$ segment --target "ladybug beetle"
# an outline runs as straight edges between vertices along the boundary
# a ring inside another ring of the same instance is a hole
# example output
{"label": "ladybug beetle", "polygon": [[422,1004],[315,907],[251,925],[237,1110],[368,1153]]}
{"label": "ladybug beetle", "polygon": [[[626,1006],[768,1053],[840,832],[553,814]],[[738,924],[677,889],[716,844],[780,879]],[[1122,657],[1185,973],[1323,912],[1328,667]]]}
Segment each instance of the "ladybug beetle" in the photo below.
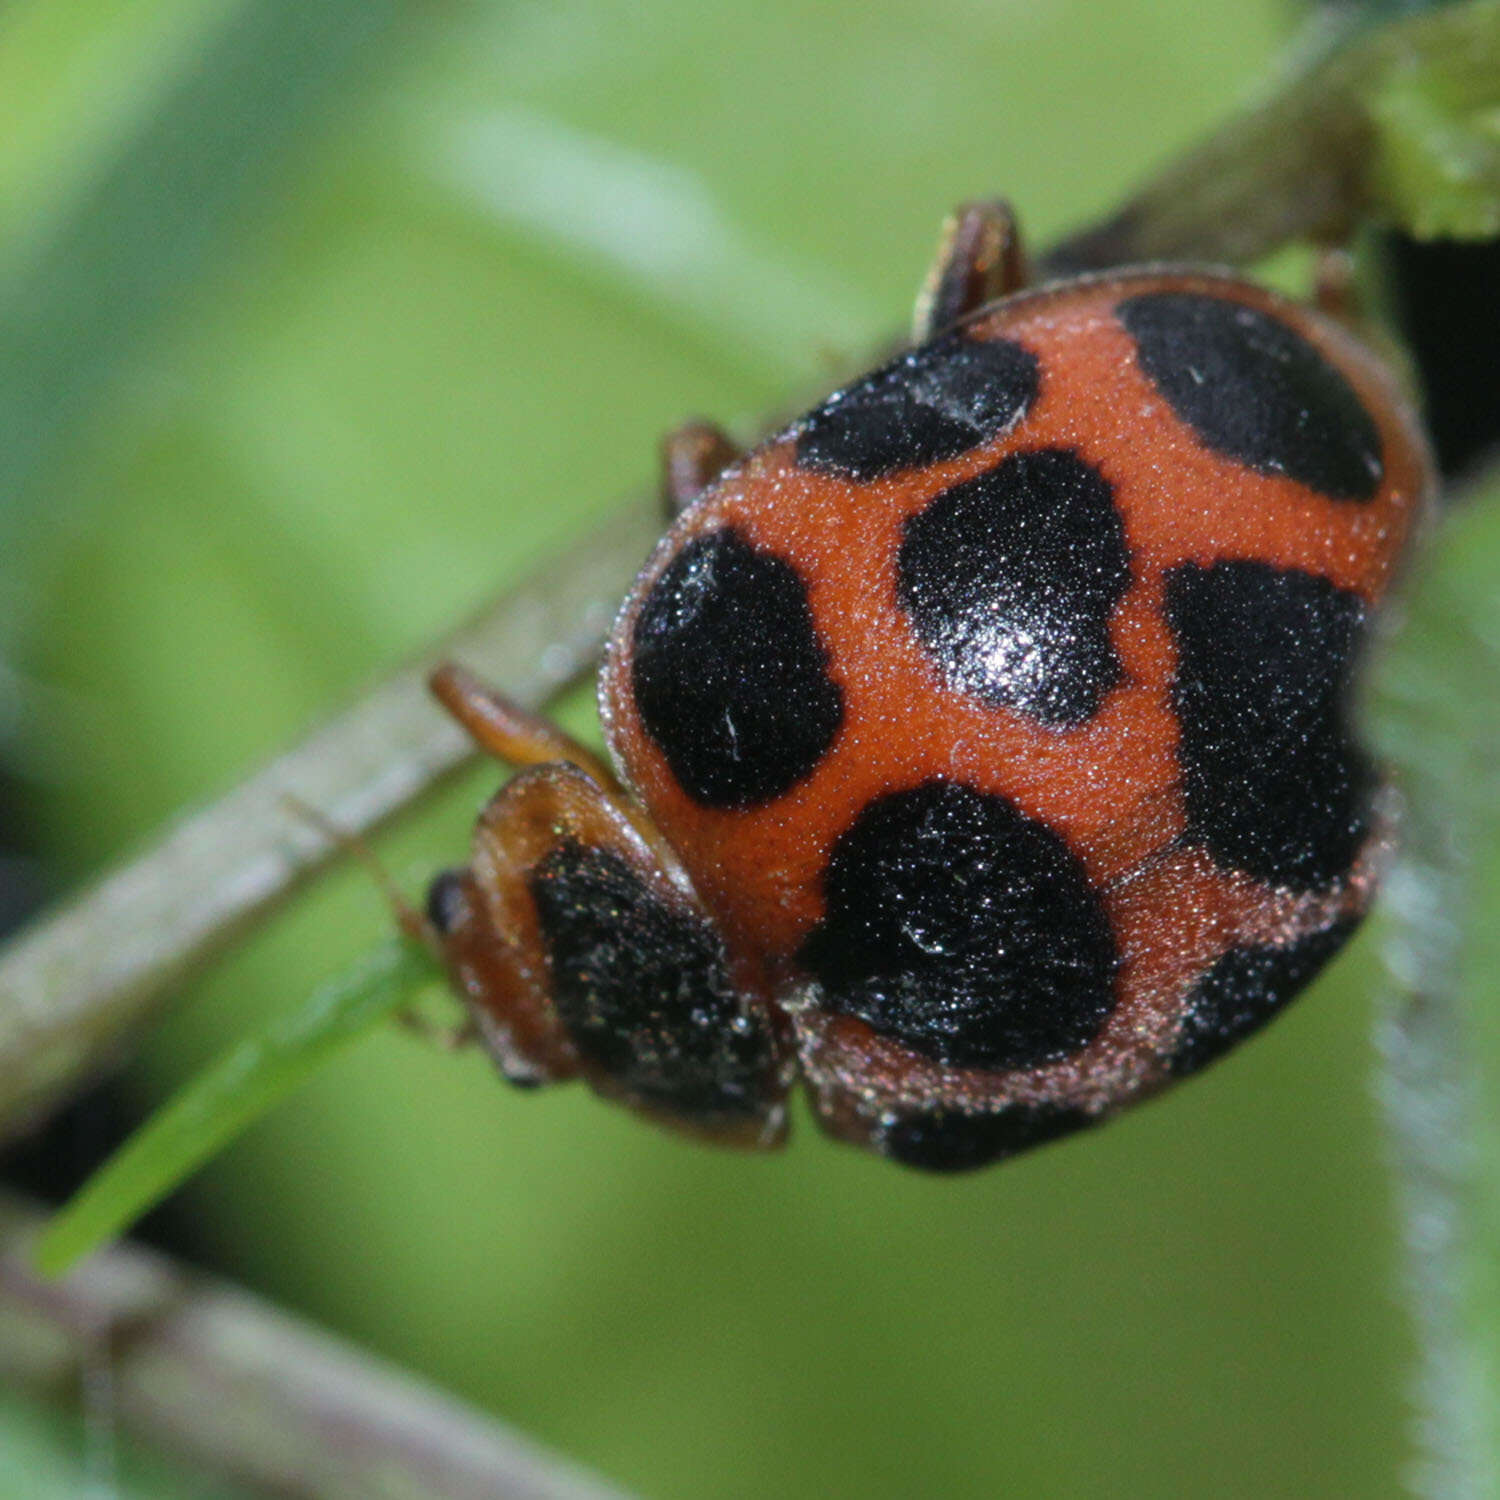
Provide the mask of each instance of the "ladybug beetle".
{"label": "ladybug beetle", "polygon": [[1023,258],[1005,206],[982,203],[956,214],[919,305],[914,345],[746,455],[706,424],[667,439],[664,489],[677,515],[625,601],[605,652],[598,692],[610,764],[450,665],[434,675],[433,690],[485,749],[524,769],[481,812],[470,866],[438,876],[426,909],[452,978],[505,1077],[524,1085],[581,1076],[602,1094],[716,1140],[765,1148],[784,1139],[788,1091],[799,1077],[829,1132],[910,1166],[941,1171],[977,1167],[1093,1123],[1203,1067],[1273,1016],[1342,946],[1368,908],[1390,840],[1389,807],[1347,720],[1350,687],[1370,625],[1432,482],[1424,440],[1390,375],[1339,321],[1219,271],[1151,266],[1022,288]]}

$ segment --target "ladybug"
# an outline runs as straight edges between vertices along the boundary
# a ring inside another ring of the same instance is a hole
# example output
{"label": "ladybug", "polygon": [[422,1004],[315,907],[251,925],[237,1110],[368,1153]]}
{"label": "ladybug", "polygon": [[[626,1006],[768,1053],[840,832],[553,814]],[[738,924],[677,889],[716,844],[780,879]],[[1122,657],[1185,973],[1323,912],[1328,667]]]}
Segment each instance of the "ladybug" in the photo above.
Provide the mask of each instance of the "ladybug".
{"label": "ladybug", "polygon": [[1024,262],[1005,206],[981,203],[956,214],[919,305],[914,344],[746,455],[704,423],[666,440],[664,488],[676,517],[623,604],[605,652],[598,692],[609,763],[450,665],[434,674],[433,690],[483,747],[523,769],[481,812],[470,865],[437,877],[426,909],[452,978],[505,1077],[522,1086],[581,1076],[601,1094],[720,1142],[767,1148],[785,1138],[787,1093],[799,1078],[831,1134],[918,1169],[972,1169],[1094,1123],[1204,1067],[1272,1017],[1340,950],[1368,908],[1391,840],[1389,801],[1349,724],[1350,680],[1432,480],[1425,443],[1392,377],[1338,320],[1220,271],[1148,265],[1023,289]]}

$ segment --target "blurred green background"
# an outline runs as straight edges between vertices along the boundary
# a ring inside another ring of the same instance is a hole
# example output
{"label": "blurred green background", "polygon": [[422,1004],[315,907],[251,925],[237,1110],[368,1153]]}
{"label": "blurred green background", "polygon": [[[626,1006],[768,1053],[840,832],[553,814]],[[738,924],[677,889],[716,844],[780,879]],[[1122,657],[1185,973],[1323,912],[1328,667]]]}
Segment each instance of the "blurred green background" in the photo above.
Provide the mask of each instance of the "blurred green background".
{"label": "blurred green background", "polygon": [[[1287,0],[894,0],[866,6],[785,0],[722,10],[680,0],[372,5],[344,30],[329,0],[330,47],[287,56],[309,85],[294,109],[246,127],[286,136],[252,181],[226,184],[208,237],[203,202],[163,199],[145,224],[90,223],[96,260],[136,266],[68,351],[77,411],[44,411],[1,570],[11,775],[59,887],[124,853],[178,807],[221,790],[355,690],[601,517],[652,474],[657,434],[693,413],[742,424],[809,391],[903,323],[942,215],[958,199],[1004,190],[1039,242],[1099,211],[1261,83],[1297,18]],[[1224,1068],[1113,1126],[969,1179],[928,1180],[824,1142],[803,1115],[787,1153],[755,1160],[663,1137],[579,1091],[510,1093],[477,1054],[454,1059],[390,1030],[364,1044],[203,1174],[169,1222],[203,1260],[463,1395],[646,1496],[688,1500],[757,1496],[1384,1497],[1399,1493],[1407,1332],[1392,1291],[1396,1256],[1370,1084],[1374,953],[1364,938],[1303,1003]],[[46,247],[138,133],[182,117],[181,88],[237,5],[176,0],[14,0],[0,12],[0,274],[42,276]],[[366,877],[338,873],[188,994],[130,1068],[130,1097],[146,1107],[257,1019],[291,1004],[386,933],[389,919]],[[466,851],[470,819],[497,776],[484,768],[381,848],[411,890]],[[46,1495],[79,1461],[75,1426],[10,1407],[0,1429]],[[596,734],[583,693],[565,711],[572,728]],[[65,311],[79,252],[51,288]]]}

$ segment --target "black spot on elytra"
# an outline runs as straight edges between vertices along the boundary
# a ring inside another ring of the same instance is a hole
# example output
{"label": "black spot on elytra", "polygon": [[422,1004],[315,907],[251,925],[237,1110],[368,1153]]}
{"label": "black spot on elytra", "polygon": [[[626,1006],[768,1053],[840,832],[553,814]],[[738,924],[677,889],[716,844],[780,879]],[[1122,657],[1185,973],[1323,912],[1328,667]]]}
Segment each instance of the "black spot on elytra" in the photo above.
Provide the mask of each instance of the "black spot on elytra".
{"label": "black spot on elytra", "polygon": [[581,1056],[607,1073],[627,1092],[647,1104],[697,1118],[753,1116],[768,1103],[774,1058],[767,1026],[742,1006],[730,982],[721,941],[705,918],[664,901],[619,853],[569,840],[559,844],[536,865],[528,879],[550,965],[553,1004]]}
{"label": "black spot on elytra", "polygon": [[820,1003],[830,1010],[862,1018],[878,1032],[942,1063],[996,1069],[1024,1068],[1066,1057],[1094,1039],[1115,1004],[1116,951],[1102,904],[1078,861],[1054,832],[1019,812],[1007,800],[956,783],[934,782],[872,800],[836,843],[825,874],[826,915],[802,948],[801,960],[821,987]]}
{"label": "black spot on elytra", "polygon": [[992,1113],[972,1113],[962,1110],[937,1109],[900,1118],[880,1131],[877,1147],[885,1155],[906,1165],[936,1172],[957,1172],[981,1167],[1058,1138],[1093,1123],[1095,1117],[1072,1106],[1042,1105],[1014,1105]]}
{"label": "black spot on elytra", "polygon": [[1351,936],[1360,918],[1350,917],[1285,946],[1248,946],[1230,949],[1209,968],[1188,995],[1186,1017],[1168,1065],[1174,1078],[1193,1074],[1229,1051],[1235,1044],[1270,1020],[1319,973]]}
{"label": "black spot on elytra", "polygon": [[1037,357],[1020,345],[1001,338],[975,340],[957,329],[908,352],[841,391],[801,421],[796,437],[797,462],[807,467],[862,481],[955,457],[997,436],[1024,415],[1037,396],[1039,377]]}
{"label": "black spot on elytra", "polygon": [[732,529],[724,528],[689,541],[670,563],[643,601],[634,629],[631,668],[634,697],[647,732],[662,751],[679,783],[696,801],[718,808],[740,808],[777,797],[808,774],[832,743],[844,716],[841,690],[827,673],[827,656],[817,636],[802,580],[789,562],[772,553],[754,549]]}
{"label": "black spot on elytra", "polygon": [[898,564],[898,595],[918,635],[951,682],[991,703],[1014,708],[1056,728],[1077,725],[1091,716],[1122,671],[1109,637],[1107,619],[1130,583],[1129,557],[1111,486],[1097,470],[1070,451],[1049,449],[1015,454],[994,469],[948,489],[906,523]]}
{"label": "black spot on elytra", "polygon": [[1203,842],[1219,863],[1275,885],[1303,889],[1329,885],[1347,874],[1369,829],[1374,778],[1369,762],[1352,740],[1346,720],[1348,690],[1365,616],[1363,600],[1318,576],[1252,561],[1224,561],[1207,568],[1188,564],[1167,574],[1166,614],[1180,653],[1172,696],[1182,730],[1179,755],[1188,812],[1188,838]]}
{"label": "black spot on elytra", "polygon": [[1336,499],[1368,500],[1376,494],[1383,476],[1381,441],[1374,421],[1344,376],[1307,341],[1275,317],[1228,298],[1189,292],[1150,292],[1120,302],[1117,315],[1136,342],[1140,365],[1173,409],[1206,445],[1263,473],[1288,476]]}

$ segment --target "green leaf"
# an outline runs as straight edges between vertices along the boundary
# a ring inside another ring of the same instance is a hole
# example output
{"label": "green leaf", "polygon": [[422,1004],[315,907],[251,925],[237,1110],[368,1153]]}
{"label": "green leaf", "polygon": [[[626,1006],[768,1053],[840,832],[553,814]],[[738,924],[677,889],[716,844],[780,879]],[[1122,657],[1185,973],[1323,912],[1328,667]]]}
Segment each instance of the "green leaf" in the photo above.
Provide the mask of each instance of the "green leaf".
{"label": "green leaf", "polygon": [[358,1039],[439,974],[434,959],[421,944],[399,937],[374,950],[355,969],[322,985],[300,1011],[277,1019],[263,1035],[242,1040],[211,1064],[139,1129],[54,1218],[36,1245],[36,1264],[44,1274],[58,1275],[132,1223],[263,1114],[311,1078],[336,1052]]}
{"label": "green leaf", "polygon": [[1471,49],[1402,55],[1371,97],[1368,108],[1375,130],[1372,176],[1379,202],[1411,233],[1422,238],[1489,238],[1500,232],[1500,11],[1491,5],[1473,16],[1478,22],[1487,10],[1491,25],[1473,28]]}

